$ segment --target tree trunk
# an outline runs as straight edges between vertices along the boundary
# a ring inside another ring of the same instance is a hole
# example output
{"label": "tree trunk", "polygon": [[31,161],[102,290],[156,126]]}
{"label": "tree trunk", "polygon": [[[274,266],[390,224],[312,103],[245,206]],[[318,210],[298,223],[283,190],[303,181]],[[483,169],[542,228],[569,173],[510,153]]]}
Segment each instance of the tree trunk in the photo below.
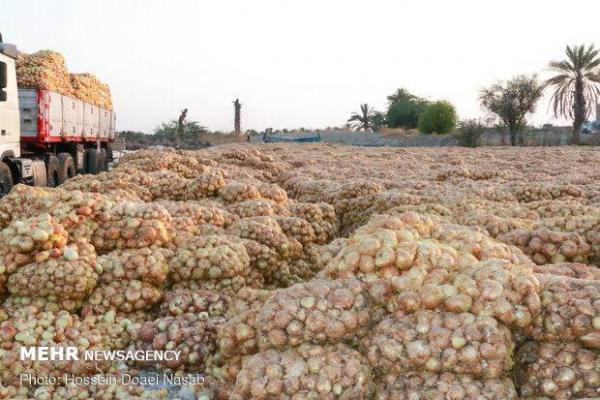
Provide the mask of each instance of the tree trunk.
{"label": "tree trunk", "polygon": [[241,118],[240,114],[241,108],[241,104],[237,98],[234,102],[234,131],[235,135],[240,135],[241,133]]}
{"label": "tree trunk", "polygon": [[511,142],[511,146],[516,146],[517,142],[517,133],[516,129],[512,128],[509,128],[510,138]]}
{"label": "tree trunk", "polygon": [[582,126],[585,121],[586,117],[586,107],[584,93],[584,87],[583,83],[582,78],[578,77],[575,83],[575,87],[574,118],[573,129],[571,137],[571,144],[578,145],[580,140],[580,131]]}

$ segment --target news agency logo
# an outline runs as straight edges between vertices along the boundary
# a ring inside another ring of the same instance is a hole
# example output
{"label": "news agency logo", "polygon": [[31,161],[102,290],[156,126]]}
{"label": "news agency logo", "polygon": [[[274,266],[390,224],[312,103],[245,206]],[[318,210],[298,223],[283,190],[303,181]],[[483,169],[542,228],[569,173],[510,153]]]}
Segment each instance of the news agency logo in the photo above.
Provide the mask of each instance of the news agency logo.
{"label": "news agency logo", "polygon": [[67,346],[62,347],[50,346],[41,346],[37,347],[20,347],[20,360],[23,361],[27,360],[32,361],[78,361],[79,357],[78,348]]}
{"label": "news agency logo", "polygon": [[81,360],[90,361],[178,361],[181,354],[181,350],[167,350],[163,351],[153,350],[96,350],[98,349],[80,351],[77,347],[71,346],[39,346],[35,347],[20,347],[20,361],[77,361]]}

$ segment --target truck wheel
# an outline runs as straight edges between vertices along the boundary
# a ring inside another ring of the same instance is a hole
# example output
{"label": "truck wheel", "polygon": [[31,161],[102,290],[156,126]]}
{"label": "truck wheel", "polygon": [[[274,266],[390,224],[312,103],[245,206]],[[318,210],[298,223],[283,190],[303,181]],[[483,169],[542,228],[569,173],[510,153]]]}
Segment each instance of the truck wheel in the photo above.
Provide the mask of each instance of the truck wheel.
{"label": "truck wheel", "polygon": [[98,174],[100,170],[100,152],[96,149],[89,149],[85,151],[87,154],[85,157],[85,173],[92,174]]}
{"label": "truck wheel", "polygon": [[59,177],[60,184],[64,183],[67,180],[75,176],[76,174],[75,164],[72,156],[68,153],[58,153],[58,159],[60,164]]}
{"label": "truck wheel", "polygon": [[47,187],[57,187],[61,183],[60,178],[60,162],[58,158],[53,155],[49,155],[46,161],[47,179]]}
{"label": "truck wheel", "polygon": [[7,195],[10,191],[13,185],[13,180],[11,171],[9,166],[4,162],[0,162],[0,197]]}
{"label": "truck wheel", "polygon": [[103,171],[108,171],[108,157],[106,149],[102,148],[100,151],[100,170]]}

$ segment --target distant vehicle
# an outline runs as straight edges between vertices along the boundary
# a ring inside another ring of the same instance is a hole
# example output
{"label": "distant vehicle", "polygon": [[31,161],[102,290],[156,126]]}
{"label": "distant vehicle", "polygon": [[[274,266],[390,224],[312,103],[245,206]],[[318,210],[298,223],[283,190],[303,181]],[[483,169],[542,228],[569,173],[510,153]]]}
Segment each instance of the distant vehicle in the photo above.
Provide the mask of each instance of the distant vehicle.
{"label": "distant vehicle", "polygon": [[589,134],[593,133],[598,132],[600,131],[600,121],[588,121],[583,124],[581,129],[581,133],[585,134]]}
{"label": "distant vehicle", "polygon": [[279,143],[283,142],[294,143],[302,143],[319,142],[321,141],[321,137],[319,132],[316,133],[316,135],[295,137],[272,135],[267,135],[265,131],[263,134],[263,143]]}
{"label": "distant vehicle", "polygon": [[55,187],[78,173],[90,173],[95,174],[108,169],[108,162],[112,157],[111,144],[115,137],[115,115],[113,111],[101,108],[86,102],[47,90],[35,89],[18,89],[15,62],[18,53],[16,46],[3,43],[0,34],[0,197],[8,193],[14,184],[21,183],[36,186]]}

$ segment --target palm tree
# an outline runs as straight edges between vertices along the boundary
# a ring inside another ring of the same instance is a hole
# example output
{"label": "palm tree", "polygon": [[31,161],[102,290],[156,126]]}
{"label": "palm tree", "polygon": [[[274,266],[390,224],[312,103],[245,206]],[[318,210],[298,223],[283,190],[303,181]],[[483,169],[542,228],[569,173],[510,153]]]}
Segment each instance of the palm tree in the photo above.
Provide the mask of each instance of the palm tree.
{"label": "palm tree", "polygon": [[360,105],[360,113],[352,113],[352,114],[348,121],[354,129],[359,130],[364,129],[365,131],[370,130],[373,126],[374,119],[377,119],[377,115],[375,110],[366,103]]}
{"label": "palm tree", "polygon": [[546,81],[548,85],[554,87],[554,92],[551,99],[555,116],[573,119],[573,130],[571,138],[571,144],[579,144],[579,134],[582,126],[600,97],[600,72],[598,68],[600,64],[599,50],[592,45],[581,45],[579,46],[567,46],[566,51],[567,58],[561,61],[551,61],[548,66],[558,74]]}

